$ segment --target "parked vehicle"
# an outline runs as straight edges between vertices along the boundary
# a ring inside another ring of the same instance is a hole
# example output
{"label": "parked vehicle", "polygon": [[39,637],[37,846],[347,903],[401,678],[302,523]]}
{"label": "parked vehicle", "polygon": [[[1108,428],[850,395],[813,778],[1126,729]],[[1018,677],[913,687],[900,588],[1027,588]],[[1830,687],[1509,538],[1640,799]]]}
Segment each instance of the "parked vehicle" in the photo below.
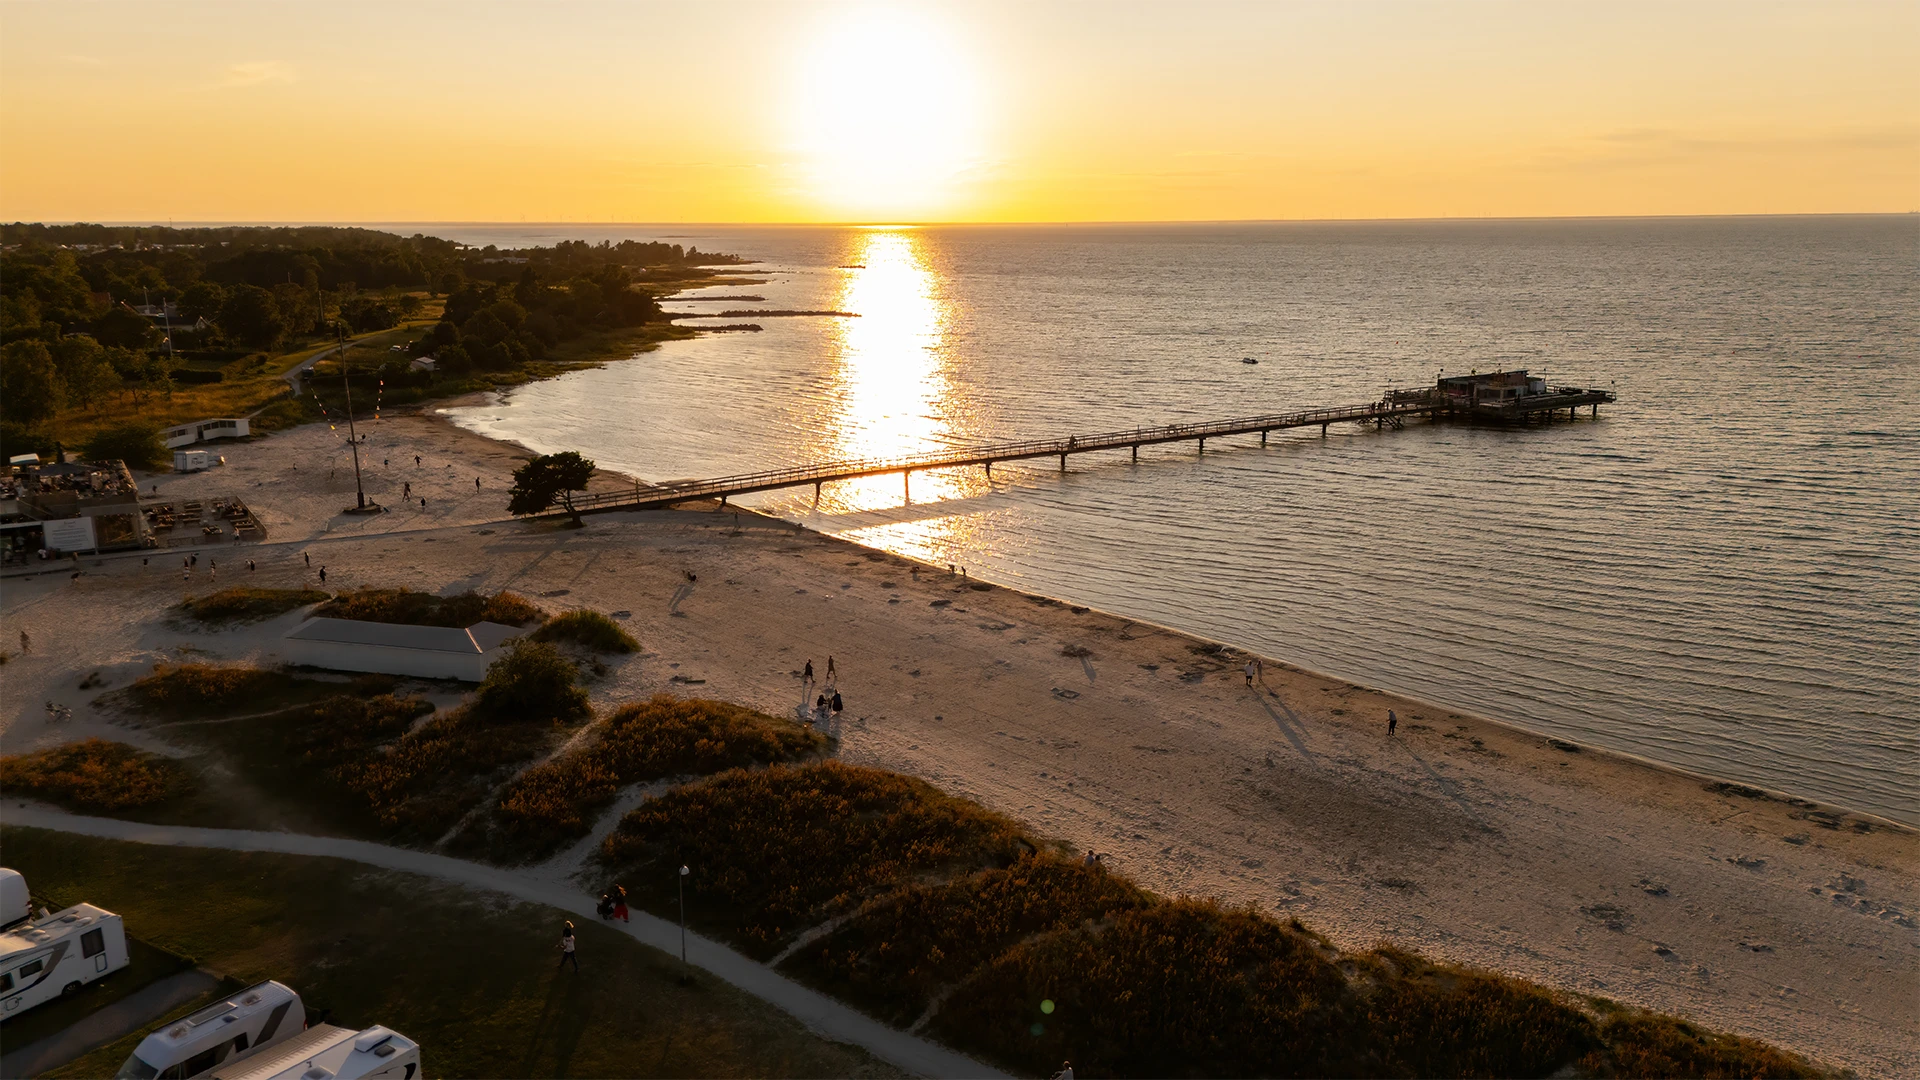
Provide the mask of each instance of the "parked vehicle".
{"label": "parked vehicle", "polygon": [[208,1075],[219,1066],[248,1059],[302,1034],[307,1028],[304,1007],[297,993],[281,983],[267,980],[147,1035],[116,1073],[117,1080],[181,1080]]}
{"label": "parked vehicle", "polygon": [[[87,984],[127,966],[130,958],[120,916],[85,903],[37,918],[16,919],[0,936],[0,1018],[10,1018],[46,1001],[77,993]],[[20,894],[25,892],[24,879],[10,870],[11,879],[0,879],[0,892],[8,905],[7,915],[16,914],[8,883],[18,879]]]}
{"label": "parked vehicle", "polygon": [[10,929],[17,924],[27,921],[31,917],[30,894],[23,875],[12,869],[0,867],[0,930]]}
{"label": "parked vehicle", "polygon": [[320,1024],[271,1049],[218,1069],[210,1075],[210,1080],[401,1080],[415,1080],[420,1070],[421,1058],[418,1044],[381,1025],[358,1031]]}

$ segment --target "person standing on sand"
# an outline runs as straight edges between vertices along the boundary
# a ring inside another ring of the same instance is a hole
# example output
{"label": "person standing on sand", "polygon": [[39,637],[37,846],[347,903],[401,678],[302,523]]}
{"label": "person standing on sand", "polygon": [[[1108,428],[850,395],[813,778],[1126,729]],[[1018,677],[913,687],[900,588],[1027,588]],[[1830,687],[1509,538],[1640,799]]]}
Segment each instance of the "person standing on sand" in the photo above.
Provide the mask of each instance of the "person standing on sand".
{"label": "person standing on sand", "polygon": [[306,567],[311,568],[311,558],[309,552],[303,552],[303,557]]}
{"label": "person standing on sand", "polygon": [[476,477],[475,482],[476,491],[481,490],[481,482],[480,478]]}
{"label": "person standing on sand", "polygon": [[629,911],[627,899],[627,892],[622,885],[615,883],[614,888],[614,907],[613,912],[614,916],[623,922],[630,922]]}
{"label": "person standing on sand", "polygon": [[416,464],[417,468],[421,467],[422,461],[421,456],[416,454],[415,456]]}
{"label": "person standing on sand", "polygon": [[31,641],[30,636],[27,630],[23,628],[19,634],[21,650],[23,654],[31,653]]}
{"label": "person standing on sand", "polygon": [[814,670],[810,657],[805,663],[802,676],[803,680],[803,688],[810,688],[814,681]]}
{"label": "person standing on sand", "polygon": [[1251,688],[1254,684],[1256,667],[1254,662],[1250,660],[1246,665],[1244,670],[1245,672],[1246,685]]}
{"label": "person standing on sand", "polygon": [[559,967],[564,969],[570,961],[575,972],[579,972],[576,953],[576,944],[573,924],[570,920],[565,922],[559,946],[561,954]]}
{"label": "person standing on sand", "polygon": [[827,684],[831,686],[835,685],[837,681],[837,674],[835,661],[831,653],[827,659],[826,676],[827,674]]}
{"label": "person standing on sand", "polygon": [[1394,736],[1397,726],[1397,717],[1394,711],[1390,709],[1388,713],[1388,718],[1387,729],[1389,736]]}
{"label": "person standing on sand", "polygon": [[322,584],[326,584],[327,576],[326,568],[323,564],[319,569],[318,573],[319,579]]}
{"label": "person standing on sand", "polygon": [[843,702],[840,694],[836,689],[832,694],[830,707],[832,715],[837,716],[843,709]]}

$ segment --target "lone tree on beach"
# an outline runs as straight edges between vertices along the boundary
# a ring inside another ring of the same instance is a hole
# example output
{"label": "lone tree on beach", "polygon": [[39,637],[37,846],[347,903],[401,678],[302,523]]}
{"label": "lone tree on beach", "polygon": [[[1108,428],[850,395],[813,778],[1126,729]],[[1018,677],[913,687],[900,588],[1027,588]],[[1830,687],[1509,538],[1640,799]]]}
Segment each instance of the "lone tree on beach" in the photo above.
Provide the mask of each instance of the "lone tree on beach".
{"label": "lone tree on beach", "polygon": [[515,471],[508,509],[510,513],[518,515],[537,514],[559,502],[578,525],[582,522],[571,501],[571,492],[585,490],[596,469],[595,463],[575,452],[569,451],[556,454],[536,456]]}

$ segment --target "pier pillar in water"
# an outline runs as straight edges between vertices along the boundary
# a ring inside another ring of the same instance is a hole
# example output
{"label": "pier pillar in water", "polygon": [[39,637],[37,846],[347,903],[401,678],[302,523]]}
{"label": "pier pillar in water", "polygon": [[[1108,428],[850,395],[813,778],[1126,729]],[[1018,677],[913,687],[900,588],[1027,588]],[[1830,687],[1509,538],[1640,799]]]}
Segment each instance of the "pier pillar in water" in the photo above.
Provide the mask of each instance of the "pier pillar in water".
{"label": "pier pillar in water", "polygon": [[1132,446],[1132,461],[1137,463],[1139,446],[1136,444]]}
{"label": "pier pillar in water", "polygon": [[1060,472],[1065,473],[1067,466],[1067,454],[1063,452],[1060,455]]}
{"label": "pier pillar in water", "polygon": [[1595,402],[1592,407],[1591,414],[1592,418],[1597,419],[1598,402]]}
{"label": "pier pillar in water", "polygon": [[1204,454],[1205,441],[1206,441],[1204,437],[1198,439],[1198,449],[1201,454]]}
{"label": "pier pillar in water", "polygon": [[910,503],[910,470],[903,470],[903,495],[906,501]]}
{"label": "pier pillar in water", "polygon": [[984,462],[984,467],[986,476],[990,481],[991,475],[991,471],[992,461]]}
{"label": "pier pillar in water", "polygon": [[1321,426],[1322,428],[1322,435],[1324,438],[1327,434],[1328,428],[1328,424],[1324,421]]}
{"label": "pier pillar in water", "polygon": [[1261,433],[1261,445],[1266,447],[1268,440],[1268,432],[1264,430]]}
{"label": "pier pillar in water", "polygon": [[816,480],[815,487],[815,495],[814,502],[816,507],[820,499],[822,488],[822,482]]}

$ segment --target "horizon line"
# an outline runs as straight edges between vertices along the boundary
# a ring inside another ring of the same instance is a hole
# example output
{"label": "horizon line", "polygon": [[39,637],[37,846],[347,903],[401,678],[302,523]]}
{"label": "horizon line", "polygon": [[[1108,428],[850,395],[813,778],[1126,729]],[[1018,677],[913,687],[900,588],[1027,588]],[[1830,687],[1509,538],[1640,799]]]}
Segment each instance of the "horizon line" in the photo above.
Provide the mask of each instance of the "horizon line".
{"label": "horizon line", "polygon": [[303,219],[255,220],[209,219],[39,220],[13,219],[8,225],[195,228],[200,227],[366,227],[403,225],[422,226],[517,226],[723,228],[922,228],[1083,226],[1160,226],[1483,222],[1716,220],[1790,218],[1887,217],[1920,215],[1920,208],[1901,211],[1831,211],[1764,213],[1501,215],[1321,218],[1111,219],[990,221],[943,220],[730,221],[554,220],[448,219],[438,220],[382,219]]}

